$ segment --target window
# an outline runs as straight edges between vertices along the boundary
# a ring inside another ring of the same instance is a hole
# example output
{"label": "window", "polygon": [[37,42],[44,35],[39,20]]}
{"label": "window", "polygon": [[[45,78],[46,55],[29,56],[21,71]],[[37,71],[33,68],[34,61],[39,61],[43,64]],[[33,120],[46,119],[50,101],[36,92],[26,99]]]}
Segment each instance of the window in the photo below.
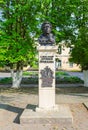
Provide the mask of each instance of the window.
{"label": "window", "polygon": [[62,52],[62,47],[60,45],[58,48],[58,53],[61,54]]}
{"label": "window", "polygon": [[69,62],[69,67],[73,68],[71,67],[73,67],[73,63],[71,62]]}
{"label": "window", "polygon": [[61,60],[58,60],[58,68],[61,68],[62,66]]}

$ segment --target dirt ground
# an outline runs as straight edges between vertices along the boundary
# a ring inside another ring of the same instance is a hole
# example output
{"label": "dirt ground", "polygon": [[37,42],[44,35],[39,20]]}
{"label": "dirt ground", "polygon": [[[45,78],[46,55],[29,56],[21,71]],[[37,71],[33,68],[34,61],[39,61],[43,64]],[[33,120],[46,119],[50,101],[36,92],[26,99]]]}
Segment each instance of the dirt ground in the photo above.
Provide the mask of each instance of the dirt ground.
{"label": "dirt ground", "polygon": [[72,113],[73,117],[73,125],[65,123],[55,124],[50,124],[44,125],[46,124],[36,125],[21,125],[19,121],[19,118],[25,108],[26,108],[27,104],[32,104],[37,105],[38,103],[38,89],[36,88],[24,88],[13,90],[15,89],[4,89],[0,88],[0,130],[88,130],[88,111],[84,105],[83,104],[84,102],[88,102],[88,88],[81,87],[77,87],[75,88],[57,88],[56,91],[56,104],[62,103],[64,104],[68,104]]}

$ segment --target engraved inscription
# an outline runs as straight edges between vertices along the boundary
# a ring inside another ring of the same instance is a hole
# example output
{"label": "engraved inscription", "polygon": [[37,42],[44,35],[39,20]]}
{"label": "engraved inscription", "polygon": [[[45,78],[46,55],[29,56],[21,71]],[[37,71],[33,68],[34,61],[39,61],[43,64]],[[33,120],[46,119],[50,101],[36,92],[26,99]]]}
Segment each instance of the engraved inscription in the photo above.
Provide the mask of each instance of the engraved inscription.
{"label": "engraved inscription", "polygon": [[40,74],[41,72],[42,85],[42,87],[52,87],[53,80],[54,76],[53,78],[53,72],[47,65],[43,70],[41,70]]}
{"label": "engraved inscription", "polygon": [[53,57],[55,56],[40,56],[40,63],[53,63],[54,62]]}

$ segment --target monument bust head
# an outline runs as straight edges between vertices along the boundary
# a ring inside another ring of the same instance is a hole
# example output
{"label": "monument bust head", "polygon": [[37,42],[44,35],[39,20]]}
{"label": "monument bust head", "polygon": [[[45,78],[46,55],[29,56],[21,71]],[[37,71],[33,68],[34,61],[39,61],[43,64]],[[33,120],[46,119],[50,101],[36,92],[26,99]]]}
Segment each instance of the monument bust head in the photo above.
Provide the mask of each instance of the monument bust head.
{"label": "monument bust head", "polygon": [[44,22],[41,27],[43,33],[46,35],[50,33],[51,33],[52,26],[51,23],[47,22]]}
{"label": "monument bust head", "polygon": [[55,39],[52,33],[51,32],[52,27],[51,23],[47,22],[44,22],[41,27],[42,33],[39,38],[39,44],[42,45],[46,46],[47,45],[54,45],[55,43]]}

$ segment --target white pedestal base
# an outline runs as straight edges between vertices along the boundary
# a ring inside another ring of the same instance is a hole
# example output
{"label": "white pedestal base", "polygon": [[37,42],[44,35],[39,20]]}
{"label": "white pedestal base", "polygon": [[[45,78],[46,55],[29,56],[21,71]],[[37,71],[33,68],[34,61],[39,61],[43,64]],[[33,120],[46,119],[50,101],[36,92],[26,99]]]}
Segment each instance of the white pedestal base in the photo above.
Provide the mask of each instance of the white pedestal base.
{"label": "white pedestal base", "polygon": [[39,89],[39,108],[45,108],[46,109],[55,107],[55,89],[47,88],[43,88],[45,89]]}
{"label": "white pedestal base", "polygon": [[45,109],[45,112],[43,108],[43,110],[38,108],[37,111],[35,111],[31,109],[25,109],[22,114],[20,118],[20,123],[23,124],[30,124],[28,125],[35,124],[44,124],[42,125],[47,124],[53,124],[51,123],[55,124],[62,123],[60,122],[65,123],[72,124],[73,120],[73,118],[70,110],[68,106],[66,105],[58,105],[56,108],[57,108],[55,112],[55,108],[54,111],[52,110],[48,110],[46,111]]}

